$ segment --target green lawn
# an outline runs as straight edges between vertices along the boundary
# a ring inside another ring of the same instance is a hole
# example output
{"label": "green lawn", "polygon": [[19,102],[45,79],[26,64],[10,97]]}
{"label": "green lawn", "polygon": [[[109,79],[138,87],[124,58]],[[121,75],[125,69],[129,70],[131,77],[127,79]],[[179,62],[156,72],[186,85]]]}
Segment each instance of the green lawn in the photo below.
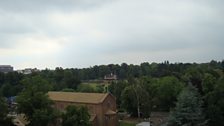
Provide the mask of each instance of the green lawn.
{"label": "green lawn", "polygon": [[95,89],[97,85],[100,85],[96,83],[81,83],[81,85],[89,85]]}
{"label": "green lawn", "polygon": [[107,83],[81,83],[81,85],[88,85],[92,87],[92,88],[96,90],[97,86],[102,85],[104,85],[104,92],[106,92],[106,88],[108,88],[109,84]]}

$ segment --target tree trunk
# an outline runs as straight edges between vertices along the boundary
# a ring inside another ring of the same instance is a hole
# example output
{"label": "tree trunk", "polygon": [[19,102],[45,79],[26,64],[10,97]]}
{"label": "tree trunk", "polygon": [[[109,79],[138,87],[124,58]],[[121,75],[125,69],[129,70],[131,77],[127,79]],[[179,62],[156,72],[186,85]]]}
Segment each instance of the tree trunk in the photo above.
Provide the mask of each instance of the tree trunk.
{"label": "tree trunk", "polygon": [[139,97],[137,92],[134,86],[133,88],[136,95],[137,101],[137,110],[138,118],[140,118],[140,108]]}
{"label": "tree trunk", "polygon": [[137,106],[138,118],[140,118],[140,109],[139,100],[137,98]]}

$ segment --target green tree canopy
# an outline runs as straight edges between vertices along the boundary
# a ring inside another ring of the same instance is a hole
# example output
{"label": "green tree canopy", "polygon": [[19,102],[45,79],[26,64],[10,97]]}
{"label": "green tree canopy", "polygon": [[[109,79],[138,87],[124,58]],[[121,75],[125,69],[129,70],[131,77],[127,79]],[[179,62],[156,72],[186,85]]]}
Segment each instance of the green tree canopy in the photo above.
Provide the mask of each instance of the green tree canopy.
{"label": "green tree canopy", "polygon": [[47,126],[48,124],[53,122],[56,117],[57,114],[56,111],[50,106],[54,103],[48,98],[47,93],[47,92],[50,88],[50,86],[46,83],[47,82],[38,76],[36,77],[28,78],[24,80],[23,81],[24,87],[25,85],[24,91],[19,94],[16,100],[17,100],[18,106],[18,112],[23,113],[24,113],[29,123],[28,125],[33,126]]}
{"label": "green tree canopy", "polygon": [[202,112],[202,101],[197,91],[193,86],[190,85],[184,89],[180,94],[177,101],[176,106],[172,112],[171,113],[169,119],[168,126],[201,126],[205,123],[204,116]]}
{"label": "green tree canopy", "polygon": [[136,79],[133,79],[128,81],[131,83],[126,87],[125,88],[121,95],[122,101],[122,107],[123,107],[133,116],[141,117],[139,116],[147,117],[149,116],[150,110],[149,100],[148,97],[149,97],[145,87],[142,82]]}
{"label": "green tree canopy", "polygon": [[203,90],[204,93],[207,94],[212,91],[213,91],[216,84],[217,79],[212,75],[207,73],[206,73],[204,77],[202,82]]}
{"label": "green tree canopy", "polygon": [[110,84],[108,88],[109,88],[109,92],[111,92],[116,98],[116,102],[118,106],[118,107],[122,107],[120,106],[121,104],[121,100],[122,102],[121,96],[122,92],[128,84],[127,81],[119,81],[116,83],[117,82],[112,82],[112,84]]}
{"label": "green tree canopy", "polygon": [[206,110],[206,114],[209,121],[209,125],[214,126],[220,126],[224,125],[224,121],[223,123],[224,117],[224,78],[221,78],[216,84],[212,84],[214,85],[214,90],[209,92],[205,97],[206,105],[207,103]]}
{"label": "green tree canopy", "polygon": [[164,111],[169,111],[169,109],[175,106],[175,103],[177,99],[178,94],[180,93],[184,86],[185,85],[176,78],[172,76],[168,76],[166,77],[165,77],[158,79],[157,86],[156,98],[157,100],[155,104],[156,105],[161,109],[166,110]]}
{"label": "green tree canopy", "polygon": [[7,117],[8,111],[8,107],[5,99],[4,98],[0,96],[0,125],[3,126],[9,126],[13,123],[11,123],[11,119]]}
{"label": "green tree canopy", "polygon": [[90,126],[90,121],[89,123],[90,116],[88,112],[88,109],[86,107],[80,106],[81,107],[73,106],[69,106],[66,108],[66,112],[62,115],[62,126]]}

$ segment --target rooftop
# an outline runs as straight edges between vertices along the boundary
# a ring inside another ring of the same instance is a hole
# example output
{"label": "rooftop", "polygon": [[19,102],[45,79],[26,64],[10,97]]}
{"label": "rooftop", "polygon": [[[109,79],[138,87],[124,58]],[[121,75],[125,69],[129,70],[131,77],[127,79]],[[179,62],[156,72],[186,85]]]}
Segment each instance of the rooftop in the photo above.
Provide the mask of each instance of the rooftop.
{"label": "rooftop", "polygon": [[0,67],[13,67],[10,65],[0,65]]}
{"label": "rooftop", "polygon": [[69,92],[48,92],[49,98],[54,101],[62,101],[67,102],[84,103],[95,104],[102,103],[107,96],[108,95],[110,94],[106,93],[85,93]]}

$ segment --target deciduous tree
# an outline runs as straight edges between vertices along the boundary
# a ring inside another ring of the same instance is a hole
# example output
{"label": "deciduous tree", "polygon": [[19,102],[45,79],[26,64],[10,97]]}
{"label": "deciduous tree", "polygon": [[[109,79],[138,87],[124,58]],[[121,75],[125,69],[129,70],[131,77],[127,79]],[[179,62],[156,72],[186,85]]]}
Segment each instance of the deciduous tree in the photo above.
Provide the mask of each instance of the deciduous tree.
{"label": "deciduous tree", "polygon": [[73,106],[69,106],[66,108],[66,112],[62,115],[62,126],[90,126],[90,121],[89,123],[90,116],[88,112],[88,109],[86,107],[80,106],[81,107]]}
{"label": "deciduous tree", "polygon": [[7,117],[8,111],[8,109],[6,101],[3,97],[0,96],[0,125],[3,126],[11,126],[12,122],[11,124],[11,119]]}
{"label": "deciduous tree", "polygon": [[50,87],[45,80],[41,79],[38,75],[37,77],[28,78],[22,81],[25,87],[24,91],[19,94],[16,100],[17,100],[18,106],[18,112],[25,114],[25,116],[29,123],[28,125],[31,126],[46,126],[50,123],[54,121],[55,118],[56,120],[57,112],[51,107],[53,103],[49,98],[48,99],[47,92]]}

